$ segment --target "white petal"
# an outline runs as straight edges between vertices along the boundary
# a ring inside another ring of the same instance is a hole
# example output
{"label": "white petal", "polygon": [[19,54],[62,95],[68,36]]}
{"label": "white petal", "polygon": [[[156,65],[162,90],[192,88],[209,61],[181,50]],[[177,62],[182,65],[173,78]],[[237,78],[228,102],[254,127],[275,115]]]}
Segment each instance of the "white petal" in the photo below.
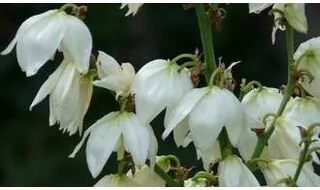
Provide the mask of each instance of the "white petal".
{"label": "white petal", "polygon": [[300,152],[303,148],[299,146],[299,142],[301,141],[301,137],[299,129],[295,126],[290,123],[290,121],[286,120],[282,117],[281,117],[279,118],[278,118],[275,125],[275,129],[268,142],[268,145],[269,153],[272,158],[283,159],[289,158],[292,159],[298,159],[299,157]]}
{"label": "white petal", "polygon": [[138,166],[142,166],[144,164],[148,154],[148,151],[150,144],[149,132],[146,127],[141,124],[137,118],[133,113],[124,113],[122,114],[121,115],[121,120],[119,120],[119,124],[123,128],[123,132],[124,146],[127,151],[131,153],[133,159],[135,164]]}
{"label": "white petal", "polygon": [[22,23],[17,32],[14,38],[10,43],[6,49],[1,52],[1,55],[5,55],[11,52],[19,39],[24,33],[28,32],[28,31],[32,25],[39,21],[41,19],[57,12],[57,10],[51,10],[44,13],[37,15],[33,16],[29,18],[25,21]]}
{"label": "white petal", "polygon": [[106,121],[100,125],[97,125],[91,133],[88,140],[86,148],[86,155],[88,167],[91,174],[94,178],[97,177],[103,168],[114,148],[124,128],[118,125],[119,116],[119,112],[112,112],[100,120]]}
{"label": "white petal", "polygon": [[83,73],[87,73],[89,68],[89,63],[91,54],[92,46],[92,37],[90,32],[87,26],[79,19],[73,16],[69,15],[65,15],[63,19],[64,26],[64,30],[63,45],[74,60],[76,64],[76,66],[79,72]]}
{"label": "white petal", "polygon": [[227,117],[226,112],[221,110],[221,107],[217,105],[219,105],[219,101],[222,101],[218,90],[217,93],[212,93],[213,89],[211,92],[202,97],[202,98],[196,105],[190,113],[189,118],[189,123],[190,133],[194,143],[197,148],[204,152],[208,151],[214,144],[218,136],[224,125],[224,123]]}
{"label": "white petal", "polygon": [[242,163],[241,159],[237,157],[234,155],[230,155],[219,163],[218,171],[219,177],[219,186],[222,187],[252,187],[261,186],[255,177],[247,167]]}
{"label": "white petal", "polygon": [[177,147],[183,146],[186,138],[189,131],[188,121],[188,117],[187,117],[184,119],[174,128],[173,133],[174,140],[176,144]]}
{"label": "white petal", "polygon": [[20,66],[23,71],[25,71],[27,76],[31,76],[35,74],[38,70],[41,67],[50,59],[57,49],[62,39],[63,35],[63,28],[61,24],[60,17],[66,13],[60,12],[54,15],[45,17],[33,24],[28,31],[22,34],[17,42],[17,58]]}
{"label": "white petal", "polygon": [[94,186],[95,187],[137,187],[138,185],[133,180],[128,178],[128,177],[124,175],[114,174],[116,175],[112,174],[111,175],[107,175],[100,179]]}
{"label": "white petal", "polygon": [[150,125],[148,126],[147,127],[149,133],[150,141],[150,142],[148,154],[148,157],[150,161],[150,167],[153,168],[154,168],[155,163],[156,161],[156,157],[158,150],[158,143],[155,135]]}
{"label": "white petal", "polygon": [[167,93],[167,83],[169,75],[170,74],[166,71],[162,71],[164,72],[158,72],[158,73],[142,82],[135,86],[135,98],[136,112],[141,122],[148,123],[149,123],[164,109],[166,105]]}
{"label": "white petal", "polygon": [[143,83],[151,76],[155,75],[156,73],[161,71],[168,67],[168,64],[166,60],[161,59],[157,59],[157,60],[152,61],[146,64],[138,71],[133,86],[139,85],[140,87],[142,82]]}
{"label": "white petal", "polygon": [[[61,63],[59,67],[52,73],[41,87],[33,101],[29,109],[32,110],[32,107],[42,101],[46,96],[52,92],[56,85],[62,73],[66,66],[66,64],[65,63]],[[51,111],[50,112],[51,114]]]}
{"label": "white petal", "polygon": [[211,169],[210,166],[211,164],[215,164],[221,157],[221,153],[220,146],[218,142],[216,142],[212,148],[206,152],[201,152],[199,149],[197,152],[198,156],[201,157],[204,169],[207,171],[209,171]]}
{"label": "white petal", "polygon": [[97,86],[105,88],[111,90],[115,92],[124,91],[126,91],[128,88],[129,87],[128,82],[126,77],[122,75],[113,75],[111,76],[107,76],[100,80],[97,80],[92,83],[96,86]]}
{"label": "white petal", "polygon": [[98,59],[96,65],[97,65],[98,73],[99,78],[101,79],[109,75],[116,75],[120,73],[121,72],[121,68],[119,64],[114,58],[102,51],[99,51]]}
{"label": "white petal", "polygon": [[258,14],[272,5],[271,3],[249,3],[249,13],[253,13]]}
{"label": "white petal", "polygon": [[197,88],[199,89],[194,89],[189,92],[179,103],[168,117],[168,122],[169,123],[165,124],[165,128],[166,128],[163,134],[162,133],[162,138],[165,139],[178,124],[188,115],[201,98],[208,92],[208,88]]}

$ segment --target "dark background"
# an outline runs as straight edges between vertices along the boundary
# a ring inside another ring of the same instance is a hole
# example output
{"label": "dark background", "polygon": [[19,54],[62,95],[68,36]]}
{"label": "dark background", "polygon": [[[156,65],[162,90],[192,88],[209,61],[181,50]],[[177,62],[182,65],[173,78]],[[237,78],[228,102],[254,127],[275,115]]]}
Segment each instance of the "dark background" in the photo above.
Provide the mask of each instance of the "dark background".
{"label": "dark background", "polygon": [[[46,99],[38,105],[30,112],[29,107],[34,97],[42,84],[54,70],[60,62],[59,57],[54,61],[49,61],[35,76],[27,78],[18,65],[14,51],[9,55],[0,57],[0,180],[0,186],[91,186],[100,178],[107,173],[115,171],[114,156],[110,158],[104,170],[96,180],[91,178],[87,167],[83,148],[73,160],[67,157],[80,140],[80,136],[76,135],[70,137],[58,130],[58,125],[49,127],[49,113],[48,100]],[[196,15],[194,9],[184,11],[181,4],[144,4],[136,16],[124,17],[126,10],[120,10],[120,4],[87,4],[89,11],[84,21],[91,31],[93,38],[93,51],[96,55],[98,50],[102,50],[114,57],[120,62],[130,62],[138,69],[146,63],[157,58],[170,59],[181,53],[193,53],[196,47],[201,47]],[[271,43],[271,32],[273,20],[266,11],[259,15],[248,15],[248,4],[231,4],[222,6],[227,10],[227,17],[223,22],[220,30],[215,30],[213,35],[216,57],[222,57],[227,66],[232,62],[242,60],[240,64],[233,69],[235,79],[240,83],[241,79],[257,80],[268,86],[277,87],[286,82],[286,60],[284,32],[278,33],[275,47]],[[51,9],[60,8],[61,4],[0,4],[0,49],[3,50],[13,38],[20,24],[31,16],[42,13]],[[107,90],[95,87],[90,107],[85,118],[84,127],[86,128],[108,112],[119,109],[113,97]],[[160,147],[159,154],[168,153],[173,153],[179,156],[183,164],[189,167],[200,163],[195,161],[195,153],[191,145],[187,149],[175,148],[171,136],[164,143],[160,137],[163,130],[162,121],[163,113],[152,125],[157,135]],[[296,34],[296,46],[309,38],[320,35],[319,12],[320,8],[319,4],[307,4],[306,9],[309,27],[308,35]]]}

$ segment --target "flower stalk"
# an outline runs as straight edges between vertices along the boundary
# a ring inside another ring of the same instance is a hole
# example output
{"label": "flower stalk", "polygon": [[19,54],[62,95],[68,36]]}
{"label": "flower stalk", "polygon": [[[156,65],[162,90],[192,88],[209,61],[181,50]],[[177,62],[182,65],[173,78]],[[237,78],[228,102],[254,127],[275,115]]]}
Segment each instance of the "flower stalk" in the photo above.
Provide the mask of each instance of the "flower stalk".
{"label": "flower stalk", "polygon": [[[293,66],[294,42],[294,32],[292,27],[288,25],[286,31],[286,39],[287,53],[288,67],[287,65],[288,70],[288,74],[287,83],[283,98],[279,108],[276,114],[277,117],[281,116],[287,104],[291,97],[291,96],[294,92],[294,85],[295,81],[294,80],[292,70],[293,72]],[[254,151],[254,152],[251,158],[253,159],[258,158],[260,157],[266,144],[267,144],[268,140],[272,134],[275,128],[275,126],[276,118],[274,118],[271,123],[269,129],[263,134],[259,136],[259,139]]]}
{"label": "flower stalk", "polygon": [[177,182],[163,170],[161,168],[158,164],[155,164],[154,170],[165,182],[166,180],[166,184],[171,187],[181,187],[182,185]]}
{"label": "flower stalk", "polygon": [[199,27],[200,31],[201,39],[203,50],[205,60],[206,72],[206,76],[207,82],[208,82],[212,73],[216,68],[216,64],[212,40],[212,36],[211,25],[209,18],[206,12],[203,4],[195,4],[195,8],[198,20]]}

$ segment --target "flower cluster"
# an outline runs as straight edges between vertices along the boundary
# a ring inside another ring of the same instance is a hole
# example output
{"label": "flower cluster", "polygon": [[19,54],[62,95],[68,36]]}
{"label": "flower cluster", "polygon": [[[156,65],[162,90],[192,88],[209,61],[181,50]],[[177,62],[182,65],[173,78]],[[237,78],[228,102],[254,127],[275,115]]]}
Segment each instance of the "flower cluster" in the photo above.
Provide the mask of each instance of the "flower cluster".
{"label": "flower cluster", "polygon": [[[231,69],[240,62],[231,63],[227,69],[224,63],[215,64],[215,59],[209,51],[204,51],[204,61],[197,51],[193,54],[182,54],[172,59],[156,59],[149,62],[136,72],[134,67],[129,63],[119,63],[115,58],[100,50],[95,63],[91,61],[92,39],[90,31],[77,14],[74,16],[66,13],[64,9],[73,8],[73,13],[81,10],[75,5],[69,5],[57,10],[53,10],[28,18],[20,27],[14,39],[1,54],[6,56],[16,46],[18,63],[27,76],[33,76],[50,59],[54,59],[56,51],[62,52],[64,58],[62,62],[41,87],[31,105],[30,110],[49,95],[50,114],[49,121],[50,126],[59,123],[61,130],[66,131],[71,135],[78,132],[82,135],[83,121],[89,106],[94,86],[107,89],[114,94],[114,100],[119,103],[119,110],[108,113],[86,129],[81,140],[69,157],[74,158],[87,139],[85,151],[88,168],[93,178],[99,176],[113,152],[117,154],[118,166],[118,173],[105,175],[94,186],[163,186],[168,185],[201,186],[261,186],[260,181],[252,172],[259,169],[262,173],[268,186],[320,186],[320,177],[313,172],[312,162],[320,164],[317,154],[320,144],[319,138],[320,112],[320,38],[314,38],[301,44],[294,53],[289,51],[288,56],[289,79],[286,87],[278,88],[264,86],[255,80],[248,83],[242,81],[239,98],[234,94],[235,84]],[[164,142],[171,133],[177,147],[186,147],[193,143],[198,159],[202,160],[204,171],[200,171],[190,178],[190,169],[182,167],[180,161],[175,155],[158,156],[158,142],[150,123],[165,110],[162,138]],[[273,38],[277,29],[306,33],[308,28],[305,14],[304,4],[273,4],[272,11],[275,20]],[[205,33],[204,29],[201,25],[209,20],[202,4],[194,5],[200,20],[200,33]],[[249,13],[259,13],[272,4],[249,4]],[[126,15],[135,15],[142,4],[122,4],[121,9],[128,5],[129,10]],[[198,79],[204,70],[211,74],[200,87]],[[208,10],[223,11],[216,4],[210,5]]]}

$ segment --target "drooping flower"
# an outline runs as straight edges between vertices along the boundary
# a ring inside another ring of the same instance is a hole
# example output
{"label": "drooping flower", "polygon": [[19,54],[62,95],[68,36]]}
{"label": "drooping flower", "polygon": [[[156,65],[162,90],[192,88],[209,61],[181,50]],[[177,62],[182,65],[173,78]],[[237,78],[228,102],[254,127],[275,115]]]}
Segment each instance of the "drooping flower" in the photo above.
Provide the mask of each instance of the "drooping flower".
{"label": "drooping flower", "polygon": [[313,38],[305,42],[301,43],[294,54],[294,59],[298,70],[305,70],[309,72],[313,77],[313,81],[309,78],[305,77],[302,78],[301,83],[301,84],[306,91],[313,96],[320,98],[320,37],[316,37],[318,38]]}
{"label": "drooping flower", "polygon": [[218,142],[216,142],[211,149],[205,152],[202,151],[198,149],[196,149],[197,157],[198,161],[201,158],[203,164],[203,168],[207,171],[208,171],[212,168],[209,167],[213,165],[211,164],[214,164],[219,161],[220,158],[221,160],[221,153],[220,146]]}
{"label": "drooping flower", "polygon": [[166,123],[165,130],[161,138],[166,138],[175,127],[187,117],[187,123],[190,131],[190,135],[197,149],[203,152],[209,151],[214,145],[221,130],[225,125],[231,143],[236,146],[243,127],[243,121],[244,115],[242,106],[236,97],[228,90],[215,86],[210,87],[204,87],[191,90],[179,103],[174,109],[168,117],[168,122]]}
{"label": "drooping flower", "polygon": [[[273,28],[272,35],[272,39],[273,45],[275,42],[275,36],[276,32],[278,29],[283,30],[287,29],[282,21],[283,16],[284,17],[290,26],[294,28],[297,31],[303,33],[307,33],[308,29],[307,18],[306,20],[305,9],[305,4],[301,3],[288,3],[284,4],[280,3],[276,3],[275,5],[274,3],[272,10],[276,10],[277,11],[273,12],[275,24]],[[271,6],[273,4],[250,4],[249,2],[249,13],[254,13],[258,14],[262,11]],[[282,13],[282,14],[278,12],[279,11],[283,12]]]}
{"label": "drooping flower", "polygon": [[243,163],[241,159],[234,155],[229,155],[221,161],[220,160],[218,168],[219,186],[222,187],[253,187],[260,186],[260,184],[259,183],[255,177],[251,172]]}
{"label": "drooping flower", "polygon": [[[307,131],[311,125],[317,123],[319,123],[320,111],[320,100],[316,98],[310,97],[296,97],[288,102],[288,103],[285,110],[284,111],[283,115],[286,119],[292,123],[292,126],[298,127],[298,126],[303,128]],[[311,148],[313,147],[320,146],[320,141],[319,136],[320,130],[316,130],[313,135],[312,139],[317,141],[311,144]],[[320,161],[315,151],[312,155],[314,159],[314,161],[320,164]]]}
{"label": "drooping flower", "polygon": [[122,3],[121,7],[119,8],[122,9],[127,6],[128,8],[128,10],[126,14],[124,15],[127,16],[128,16],[132,14],[134,17],[135,15],[143,4],[144,3]]}
{"label": "drooping flower", "polygon": [[94,186],[95,187],[138,187],[139,185],[134,181],[125,175],[123,174],[109,174],[111,175],[107,175],[100,179]]}
{"label": "drooping flower", "polygon": [[[261,170],[266,180],[268,186],[286,186],[285,181],[284,179],[289,177],[293,178],[295,174],[295,172],[298,166],[298,162],[295,160],[289,159],[285,159],[283,160],[275,160],[271,162],[270,162],[264,167]],[[309,165],[304,165],[300,174],[297,181],[297,185],[300,186],[316,186],[314,187],[320,186],[320,177],[316,175],[313,171],[312,167],[309,167]]]}
{"label": "drooping flower", "polygon": [[30,110],[37,104],[42,101],[45,97],[49,95],[50,113],[49,124],[51,126],[58,122],[60,124],[60,128],[63,132],[67,131],[71,135],[79,131],[80,135],[82,133],[83,121],[85,115],[88,109],[90,102],[92,94],[92,81],[93,77],[90,73],[83,75],[77,71],[75,64],[72,60],[68,59],[64,59],[60,66],[49,77],[46,81],[41,87],[33,101],[30,107]]}
{"label": "drooping flower", "polygon": [[159,59],[150,62],[145,65],[137,72],[133,86],[133,90],[135,97],[136,112],[141,121],[148,123],[152,121],[160,112],[166,108],[166,114],[165,123],[167,119],[167,116],[171,111],[175,105],[179,102],[184,95],[193,88],[190,78],[189,70],[185,68],[182,69],[176,64],[166,60]]}
{"label": "drooping flower", "polygon": [[156,153],[157,153],[157,142],[150,125],[142,124],[134,113],[125,111],[121,112],[117,111],[118,112],[112,112],[100,119],[86,130],[82,139],[73,152],[69,157],[74,157],[83,144],[86,137],[90,134],[86,147],[86,153],[88,168],[94,178],[98,176],[113,151],[118,152],[118,159],[122,159],[125,151],[130,153],[136,166],[143,166],[148,156],[151,161],[151,164],[154,165]]}
{"label": "drooping flower", "polygon": [[106,88],[115,92],[116,92],[116,97],[120,96],[127,97],[131,92],[131,86],[133,81],[135,77],[135,71],[133,66],[129,63],[124,63],[120,66],[118,62],[112,57],[105,53],[99,50],[99,54],[98,59],[96,64],[97,66],[99,80],[95,80],[93,84],[97,86]]}
{"label": "drooping flower", "polygon": [[54,56],[55,52],[59,49],[62,51],[74,60],[77,70],[81,73],[87,73],[89,68],[89,62],[92,46],[92,39],[90,31],[84,23],[79,19],[73,16],[67,14],[63,11],[59,10],[51,10],[44,13],[30,17],[25,21],[22,24],[19,28],[14,38],[5,50],[1,52],[1,55],[9,54],[16,45],[16,53],[18,61],[22,71],[26,72],[26,76],[31,76],[37,73],[37,72],[48,60]]}
{"label": "drooping flower", "polygon": [[128,171],[126,175],[141,187],[165,187],[166,183],[157,173],[156,174],[153,168],[146,165],[143,165],[141,168],[135,167],[135,171],[134,175],[133,172],[131,169]]}
{"label": "drooping flower", "polygon": [[282,95],[278,89],[265,87],[260,87],[262,88],[253,89],[244,96],[241,102],[244,108],[246,115],[246,123],[249,127],[245,130],[242,131],[242,135],[239,139],[238,149],[241,155],[245,160],[249,160],[254,150],[256,143],[258,140],[257,135],[250,129],[260,129],[265,127],[263,120],[266,114],[272,113],[276,113],[280,105],[282,99]]}

